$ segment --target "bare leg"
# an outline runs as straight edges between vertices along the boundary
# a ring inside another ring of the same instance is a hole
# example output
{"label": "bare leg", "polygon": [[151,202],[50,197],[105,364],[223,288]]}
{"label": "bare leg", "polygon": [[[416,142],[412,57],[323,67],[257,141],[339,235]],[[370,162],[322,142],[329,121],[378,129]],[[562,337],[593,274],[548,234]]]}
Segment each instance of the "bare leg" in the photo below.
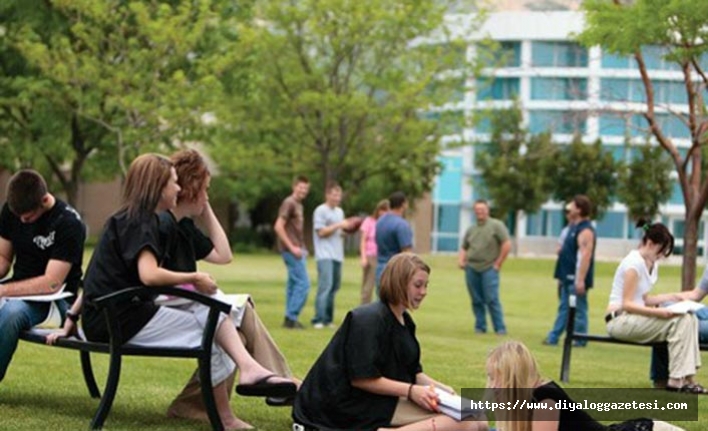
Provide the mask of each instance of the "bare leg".
{"label": "bare leg", "polygon": [[[224,349],[237,365],[240,370],[239,377],[239,383],[244,384],[251,384],[273,373],[259,364],[247,351],[241,339],[238,335],[231,319],[228,318],[223,320],[217,329],[215,336],[216,342]],[[272,377],[268,382],[275,383],[292,382],[291,379],[280,377]]]}
{"label": "bare leg", "polygon": [[478,421],[463,421],[459,422],[448,416],[444,415],[438,415],[433,418],[420,421],[396,428],[379,428],[378,431],[457,431],[484,431],[488,430],[488,426],[487,422],[482,420]]}
{"label": "bare leg", "polygon": [[229,405],[229,394],[227,382],[223,381],[213,388],[215,402],[219,416],[223,425],[226,430],[241,430],[254,429],[251,425],[235,417]]}

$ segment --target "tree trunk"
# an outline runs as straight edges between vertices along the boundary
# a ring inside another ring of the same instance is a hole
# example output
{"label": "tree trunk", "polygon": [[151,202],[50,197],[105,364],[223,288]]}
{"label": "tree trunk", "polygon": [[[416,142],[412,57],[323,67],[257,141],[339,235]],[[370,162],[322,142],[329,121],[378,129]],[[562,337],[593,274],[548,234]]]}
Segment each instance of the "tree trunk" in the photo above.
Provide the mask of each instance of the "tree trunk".
{"label": "tree trunk", "polygon": [[697,253],[698,231],[701,213],[699,210],[695,216],[693,211],[689,211],[687,207],[685,221],[684,232],[683,259],[681,285],[683,291],[694,289],[695,282]]}
{"label": "tree trunk", "polygon": [[521,211],[513,211],[514,219],[514,233],[512,241],[512,252],[514,257],[518,257],[519,250],[518,249],[519,238],[522,230],[519,222]]}

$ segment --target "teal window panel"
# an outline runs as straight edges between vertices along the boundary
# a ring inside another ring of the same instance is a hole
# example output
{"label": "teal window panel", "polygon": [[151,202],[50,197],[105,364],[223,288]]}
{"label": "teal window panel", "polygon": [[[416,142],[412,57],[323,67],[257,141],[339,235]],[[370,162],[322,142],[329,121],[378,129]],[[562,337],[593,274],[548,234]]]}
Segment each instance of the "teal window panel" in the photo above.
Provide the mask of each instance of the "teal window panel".
{"label": "teal window panel", "polygon": [[611,114],[600,114],[599,119],[599,131],[600,135],[605,136],[625,136],[627,129],[627,125],[625,119],[619,116]]}
{"label": "teal window panel", "polygon": [[437,202],[460,202],[461,200],[463,178],[462,167],[462,157],[441,157],[442,169],[436,181],[434,192],[434,197]]}
{"label": "teal window panel", "polygon": [[587,80],[582,78],[531,78],[531,99],[536,100],[585,100],[587,97]]}
{"label": "teal window panel", "polygon": [[608,53],[603,52],[601,60],[601,67],[609,69],[626,69],[634,67],[634,61],[632,57],[626,56],[620,56]]}
{"label": "teal window panel", "polygon": [[623,212],[607,212],[601,220],[596,221],[596,230],[598,238],[625,238],[625,224],[626,214]]}
{"label": "teal window panel", "polygon": [[669,200],[669,203],[672,204],[682,205],[684,204],[683,195],[680,184],[679,184],[677,180],[673,185],[672,190],[672,194]]}
{"label": "teal window panel", "polygon": [[459,250],[460,246],[459,247],[460,242],[458,236],[453,237],[447,236],[439,236],[436,241],[437,243],[437,251],[442,252],[454,252]]}
{"label": "teal window panel", "polygon": [[564,42],[532,42],[532,65],[535,67],[587,67],[588,61],[587,50],[579,45],[574,43]]}
{"label": "teal window panel", "polygon": [[638,79],[616,78],[602,78],[600,82],[600,99],[608,101],[632,102],[642,103],[646,101],[646,93],[642,81]]}
{"label": "teal window panel", "polygon": [[584,134],[586,130],[586,125],[587,121],[586,113],[575,111],[559,111],[538,110],[529,112],[529,129],[531,133],[536,134],[551,131],[552,133],[571,134]]}
{"label": "teal window panel", "polygon": [[561,231],[566,224],[565,215],[563,210],[544,210],[547,212],[547,216],[549,224],[546,236],[557,237],[559,236]]}
{"label": "teal window panel", "polygon": [[521,43],[518,41],[504,41],[500,43],[501,54],[502,62],[501,67],[519,67],[521,63]]}
{"label": "teal window panel", "polygon": [[485,186],[484,181],[481,175],[477,174],[472,176],[472,200],[475,201],[480,199],[489,200],[489,195],[488,191]]}
{"label": "teal window panel", "polygon": [[458,233],[460,228],[460,213],[461,207],[459,204],[455,205],[451,204],[439,204],[437,207],[437,232],[448,233]]}
{"label": "teal window panel", "polygon": [[482,79],[478,80],[478,85],[477,96],[478,100],[512,100],[519,94],[520,78],[494,78],[492,79]]}

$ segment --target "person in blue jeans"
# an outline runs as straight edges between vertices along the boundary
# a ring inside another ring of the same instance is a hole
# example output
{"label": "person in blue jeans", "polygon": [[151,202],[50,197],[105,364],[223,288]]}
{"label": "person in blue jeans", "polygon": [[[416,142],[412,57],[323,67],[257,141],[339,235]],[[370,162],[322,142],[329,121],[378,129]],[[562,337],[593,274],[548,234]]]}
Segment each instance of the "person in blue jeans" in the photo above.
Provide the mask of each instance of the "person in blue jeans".
{"label": "person in blue jeans", "polygon": [[489,216],[489,207],[487,202],[483,200],[477,200],[473,207],[476,218],[476,224],[467,229],[458,255],[460,268],[465,270],[466,285],[471,299],[473,312],[475,319],[475,333],[486,333],[487,329],[486,313],[488,309],[495,333],[504,336],[507,332],[503,317],[503,312],[499,296],[499,272],[511,248],[511,243],[507,228],[501,221]]}
{"label": "person in blue jeans", "polygon": [[304,239],[304,212],[302,203],[309,192],[310,185],[308,177],[299,176],[294,179],[292,186],[292,194],[282,202],[274,228],[277,238],[277,245],[287,269],[286,296],[286,307],[283,327],[290,329],[303,329],[304,327],[298,320],[299,315],[306,302],[310,287],[310,282],[306,267],[307,250]]}
{"label": "person in blue jeans", "polygon": [[[650,377],[653,382],[655,387],[660,388],[666,387],[669,376],[669,354],[666,346],[652,347],[652,354],[650,372]],[[708,295],[708,267],[706,267],[697,287],[690,291],[677,293],[673,294],[671,300],[661,305],[665,306],[672,302],[684,300],[690,300],[699,302]],[[698,335],[700,344],[708,344],[708,306],[695,311],[695,315],[698,321]]]}
{"label": "person in blue jeans", "polygon": [[[576,296],[576,305],[575,332],[580,333],[588,333],[588,312],[587,291],[593,286],[594,276],[594,258],[596,237],[594,228],[590,219],[592,209],[590,200],[584,195],[576,195],[567,207],[570,212],[569,218],[577,221],[569,230],[558,257],[559,272],[558,272],[559,280],[563,283],[557,316],[552,329],[542,343],[548,345],[557,345],[560,337],[565,329],[567,321],[569,308],[569,299],[572,294]],[[576,341],[574,345],[579,348],[585,346],[586,341]]]}
{"label": "person in blue jeans", "polygon": [[[17,346],[20,332],[43,322],[47,318],[51,302],[35,302],[12,298],[56,293],[66,283],[64,291],[76,294],[82,278],[82,263],[86,228],[77,211],[48,192],[46,182],[38,172],[31,170],[21,170],[12,176],[7,186],[7,200],[0,213],[0,277],[5,277],[12,270],[12,277],[0,286],[0,318],[0,382],[4,378]],[[56,305],[63,319],[68,307],[66,300],[57,300]]]}
{"label": "person in blue jeans", "polygon": [[395,255],[399,253],[412,251],[413,247],[413,234],[409,223],[405,220],[404,216],[408,206],[407,198],[403,192],[398,191],[391,194],[389,198],[390,210],[376,221],[375,237],[377,248],[376,287],[377,298],[379,296],[380,282],[381,276],[388,261]]}
{"label": "person in blue jeans", "polygon": [[312,322],[314,328],[333,327],[334,303],[335,296],[341,285],[342,263],[344,258],[343,229],[348,229],[348,223],[345,219],[343,210],[339,207],[342,197],[342,188],[335,182],[327,184],[325,195],[325,202],[315,209],[313,217],[313,239],[318,276],[318,287],[315,305],[315,315]]}

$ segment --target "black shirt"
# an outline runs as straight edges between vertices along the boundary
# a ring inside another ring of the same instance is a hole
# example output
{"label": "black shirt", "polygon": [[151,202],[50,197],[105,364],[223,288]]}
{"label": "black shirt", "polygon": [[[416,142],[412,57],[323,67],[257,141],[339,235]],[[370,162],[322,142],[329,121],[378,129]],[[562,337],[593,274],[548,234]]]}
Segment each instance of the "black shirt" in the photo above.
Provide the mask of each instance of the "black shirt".
{"label": "black shirt", "polygon": [[293,418],[296,422],[325,431],[338,430],[350,430],[367,431],[389,426],[399,397],[373,394],[351,386],[351,380],[383,377],[407,383],[414,383],[417,374],[423,371],[420,362],[420,348],[415,335],[415,325],[407,312],[403,314],[405,325],[400,324],[388,306],[380,301],[354,309],[348,313],[344,322],[309,372],[297,394],[293,409]]}
{"label": "black shirt", "polygon": [[193,272],[197,270],[197,266],[196,262],[205,258],[215,248],[209,237],[203,234],[195,225],[193,220],[186,217],[177,222],[173,214],[166,210],[159,215],[160,224],[159,225],[161,240],[165,251],[164,262],[163,266],[167,269],[178,272]]}
{"label": "black shirt", "polygon": [[66,286],[64,290],[76,294],[81,281],[82,273],[82,263],[86,230],[84,223],[76,210],[64,202],[57,199],[53,207],[44,213],[34,223],[22,223],[18,217],[10,211],[8,205],[4,204],[0,213],[0,235],[12,244],[14,256],[14,261],[11,281],[17,281],[45,275],[47,265],[50,260],[58,260],[71,263],[71,267],[64,282]]}
{"label": "black shirt", "polygon": [[[159,262],[162,258],[162,248],[160,247],[159,220],[157,214],[144,218],[128,218],[127,213],[123,210],[109,218],[89,264],[84,282],[84,292],[87,305],[83,310],[84,322],[84,330],[89,340],[106,342],[109,338],[104,316],[89,304],[92,300],[101,296],[130,287],[141,286],[138,268],[138,259],[142,251],[147,249],[154,253]],[[134,297],[118,306],[118,316],[123,342],[127,341],[140,331],[156,313],[158,308],[154,303],[154,295],[143,297]]]}

